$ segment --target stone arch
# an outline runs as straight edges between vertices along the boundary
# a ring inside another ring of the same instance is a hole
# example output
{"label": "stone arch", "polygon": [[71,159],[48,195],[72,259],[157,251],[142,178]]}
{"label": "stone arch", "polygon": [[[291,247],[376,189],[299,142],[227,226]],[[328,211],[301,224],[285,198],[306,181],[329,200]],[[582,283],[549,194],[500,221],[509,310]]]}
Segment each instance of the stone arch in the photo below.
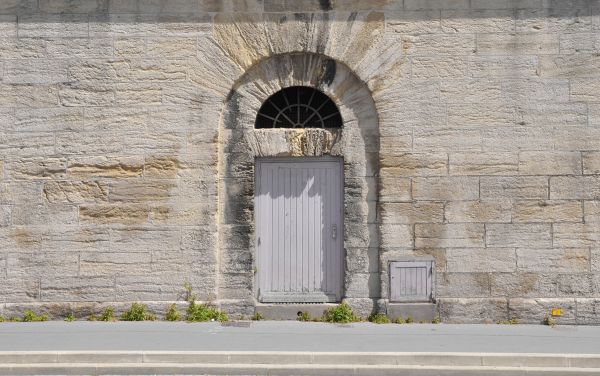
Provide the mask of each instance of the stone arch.
{"label": "stone arch", "polygon": [[[256,157],[341,156],[344,160],[344,196],[345,204],[344,227],[344,246],[346,257],[344,289],[346,300],[364,315],[370,313],[381,296],[379,275],[370,271],[379,263],[376,215],[378,188],[377,179],[379,159],[379,119],[369,88],[344,64],[321,54],[311,53],[286,53],[263,59],[247,70],[236,82],[226,99],[220,121],[219,180],[219,244],[218,255],[219,265],[218,294],[219,304],[232,312],[251,313],[255,304],[253,263],[254,255],[254,165]],[[342,129],[255,129],[254,124],[257,113],[264,101],[279,90],[292,86],[307,86],[315,88],[328,95],[338,106],[344,122]]]}

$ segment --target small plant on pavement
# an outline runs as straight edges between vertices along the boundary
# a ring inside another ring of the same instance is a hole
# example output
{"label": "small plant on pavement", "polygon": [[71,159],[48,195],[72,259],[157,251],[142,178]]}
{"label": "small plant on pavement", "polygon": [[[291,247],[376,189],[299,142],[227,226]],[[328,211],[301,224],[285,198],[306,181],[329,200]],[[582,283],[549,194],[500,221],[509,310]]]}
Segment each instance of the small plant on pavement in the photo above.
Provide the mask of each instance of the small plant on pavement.
{"label": "small plant on pavement", "polygon": [[174,303],[169,306],[169,307],[166,313],[165,318],[166,321],[179,321],[181,320],[181,316],[179,312],[177,311],[176,304]]}
{"label": "small plant on pavement", "polygon": [[64,320],[64,321],[69,322],[77,321],[76,320],[76,319],[74,315],[72,314],[74,313],[69,313],[71,314],[67,315],[65,319]]}
{"label": "small plant on pavement", "polygon": [[390,321],[388,317],[385,314],[381,313],[372,314],[368,317],[368,321],[377,324],[386,324],[390,323]]}
{"label": "small plant on pavement", "polygon": [[433,318],[431,322],[433,324],[440,324],[441,321],[439,317],[437,316]]}
{"label": "small plant on pavement", "polygon": [[228,321],[228,317],[225,313],[221,312],[214,307],[207,304],[198,304],[194,301],[190,301],[187,311],[186,320],[190,322],[196,322],[219,321],[223,322]]}
{"label": "small plant on pavement", "polygon": [[350,306],[346,302],[342,302],[340,305],[331,308],[325,311],[323,317],[323,321],[334,323],[348,323],[360,321],[358,317],[356,317]]}
{"label": "small plant on pavement", "polygon": [[25,310],[24,313],[22,321],[25,322],[39,322],[46,321],[48,320],[48,316],[44,314],[45,315],[38,315],[34,312],[29,310]]}
{"label": "small plant on pavement", "polygon": [[146,312],[147,307],[145,304],[137,303],[132,303],[131,308],[123,313],[120,318],[121,321],[143,321],[145,320],[154,321],[155,316]]}
{"label": "small plant on pavement", "polygon": [[258,312],[256,312],[251,316],[251,320],[254,321],[260,321],[265,319],[265,318],[262,313]]}
{"label": "small plant on pavement", "polygon": [[398,316],[393,322],[393,323],[398,324],[403,324],[407,322],[400,316]]}
{"label": "small plant on pavement", "polygon": [[301,311],[303,312],[298,312],[297,319],[297,321],[306,322],[312,321],[311,320],[311,318],[309,312],[305,311]]}
{"label": "small plant on pavement", "polygon": [[556,325],[556,320],[553,319],[550,315],[546,314],[543,320],[543,324],[546,325],[553,327]]}
{"label": "small plant on pavement", "polygon": [[[109,322],[110,321],[116,321],[115,317],[114,316],[114,309],[111,307],[105,307],[105,308],[102,313],[97,319],[99,321]],[[96,318],[92,315],[93,320],[87,320],[92,321],[96,320]]]}
{"label": "small plant on pavement", "polygon": [[413,316],[408,316],[405,321],[408,324],[410,324],[414,322],[413,318],[411,317]]}

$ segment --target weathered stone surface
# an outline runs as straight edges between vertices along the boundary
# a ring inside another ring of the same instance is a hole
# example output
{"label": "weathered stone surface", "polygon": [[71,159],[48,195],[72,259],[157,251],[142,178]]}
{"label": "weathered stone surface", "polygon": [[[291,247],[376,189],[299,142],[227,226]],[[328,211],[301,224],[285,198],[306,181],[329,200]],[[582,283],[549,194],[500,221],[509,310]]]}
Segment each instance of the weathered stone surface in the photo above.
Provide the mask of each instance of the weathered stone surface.
{"label": "weathered stone surface", "polygon": [[410,179],[406,178],[390,178],[380,177],[380,185],[379,198],[381,202],[411,201],[411,183]]}
{"label": "weathered stone surface", "polygon": [[107,201],[108,192],[108,186],[105,184],[97,182],[52,182],[44,184],[43,193],[47,201],[51,203],[74,203],[97,202]]}
{"label": "weathered stone surface", "polygon": [[551,224],[524,224],[486,224],[486,245],[490,247],[523,247],[538,248],[551,247],[552,243]]}
{"label": "weathered stone surface", "polygon": [[510,222],[512,205],[511,201],[506,199],[500,199],[496,200],[468,201],[454,201],[448,202],[445,206],[444,218],[451,223],[455,222],[459,223],[464,222],[490,223],[499,222]]}
{"label": "weathered stone surface", "polygon": [[597,247],[600,243],[600,235],[597,231],[597,227],[595,223],[591,222],[592,223],[580,224],[557,224],[553,226],[554,247]]}
{"label": "weathered stone surface", "polygon": [[104,224],[123,224],[127,225],[136,224],[142,224],[147,222],[150,210],[147,205],[141,204],[121,204],[109,204],[87,205],[80,206],[79,211],[79,220],[87,223]]}
{"label": "weathered stone surface", "polygon": [[551,274],[543,274],[532,272],[519,272],[515,273],[493,273],[490,275],[491,289],[491,295],[497,297],[555,297],[557,293],[557,283]]}
{"label": "weathered stone surface", "polygon": [[405,0],[404,5],[405,9],[411,10],[430,9],[469,9],[469,2],[465,0],[427,0],[423,1],[415,0]]}
{"label": "weathered stone surface", "polygon": [[593,175],[591,176],[584,176],[578,177],[568,176],[550,177],[550,199],[584,199],[591,200],[600,199],[600,176]]}
{"label": "weathered stone surface", "polygon": [[442,30],[447,33],[497,33],[514,32],[515,28],[514,19],[514,14],[512,10],[473,10],[469,11],[457,10],[442,10],[441,14]]}
{"label": "weathered stone surface", "polygon": [[61,225],[68,225],[77,223],[77,207],[70,205],[31,205],[25,204],[23,205],[13,205],[12,210],[12,223],[15,225],[45,225],[51,223]]}
{"label": "weathered stone surface", "polygon": [[147,252],[112,252],[82,252],[79,261],[79,276],[99,276],[147,274],[151,272],[151,254]]}
{"label": "weathered stone surface", "polygon": [[516,318],[521,323],[534,324],[538,324],[542,323],[545,317],[550,314],[552,308],[561,308],[562,312],[562,316],[555,318],[558,324],[574,324],[576,317],[576,305],[574,299],[520,299],[509,299],[509,303],[508,305],[510,317]]}
{"label": "weathered stone surface", "polygon": [[581,201],[571,200],[543,200],[539,201],[523,200],[519,200],[514,202],[512,218],[513,222],[550,222],[554,223],[559,222],[583,222],[583,206]]}
{"label": "weathered stone surface", "polygon": [[575,273],[588,272],[590,269],[590,253],[588,249],[523,249],[519,248],[517,251],[517,266],[520,271],[533,272],[566,272]]}
{"label": "weathered stone surface", "polygon": [[480,249],[446,249],[446,256],[447,271],[455,273],[476,273],[483,272],[487,273],[508,272],[515,272],[517,267],[516,258],[516,251],[512,248],[484,248]]}
{"label": "weathered stone surface", "polygon": [[[117,252],[129,252],[159,251],[178,252],[182,247],[182,235],[179,229],[176,228],[132,226],[124,229],[114,229],[110,230],[110,250]],[[196,249],[202,244],[206,244],[209,240],[208,233],[202,232],[207,238],[203,241],[199,238],[195,239]],[[185,230],[188,233],[192,230]],[[214,246],[214,242],[209,244]]]}
{"label": "weathered stone surface", "polygon": [[584,201],[584,221],[585,223],[589,223],[600,222],[600,201]]}
{"label": "weathered stone surface", "polygon": [[434,178],[414,178],[412,181],[412,194],[414,199],[419,200],[475,200],[479,198],[479,179],[470,177],[438,177]]}
{"label": "weathered stone surface", "polygon": [[478,323],[493,323],[506,320],[508,319],[508,300],[501,298],[488,298],[484,299],[472,298],[446,298],[438,300],[440,315],[444,322],[469,324]]}
{"label": "weathered stone surface", "polygon": [[480,224],[415,224],[415,246],[418,248],[454,248],[458,247],[463,248],[480,248],[484,246],[484,227]]}
{"label": "weathered stone surface", "polygon": [[63,179],[66,175],[66,164],[67,162],[65,158],[25,158],[17,160],[10,161],[6,167],[7,172],[7,176],[13,179]]}
{"label": "weathered stone surface", "polygon": [[400,224],[391,224],[387,225],[381,225],[381,246],[384,248],[410,248],[414,246],[414,238],[412,226],[408,225]]}
{"label": "weathered stone surface", "polygon": [[451,54],[468,55],[476,52],[475,39],[472,34],[457,34],[453,35],[449,34],[442,34],[432,35],[425,34],[416,36],[406,36],[402,38],[402,48],[404,52],[410,55],[453,55]]}
{"label": "weathered stone surface", "polygon": [[547,32],[577,32],[588,31],[591,26],[591,14],[587,8],[558,6],[554,8],[547,8],[527,9],[517,10],[516,17],[516,31],[526,33],[530,32],[534,33]]}
{"label": "weathered stone surface", "polygon": [[548,179],[544,177],[483,177],[480,179],[481,189],[481,198],[487,200],[493,200],[502,198],[517,199],[548,199]]}
{"label": "weathered stone surface", "polygon": [[524,151],[519,153],[519,175],[577,175],[581,174],[582,158],[581,153],[577,152],[561,152],[545,151],[541,152],[533,151]]}
{"label": "weathered stone surface", "polygon": [[437,277],[437,293],[439,297],[450,298],[454,298],[459,297],[466,298],[485,297],[489,295],[489,274],[483,273],[474,273],[440,273]]}
{"label": "weathered stone surface", "polygon": [[475,176],[484,175],[513,175],[517,172],[518,166],[517,155],[514,153],[503,152],[493,153],[480,153],[473,152],[469,153],[450,153],[449,158],[449,171],[450,175],[471,175]]}
{"label": "weathered stone surface", "polygon": [[384,154],[381,158],[380,165],[381,173],[384,177],[389,176],[424,176],[431,175],[436,176],[443,175],[447,175],[447,166],[448,156],[444,153],[427,153],[425,154],[406,153],[398,155],[392,154]]}
{"label": "weathered stone surface", "polygon": [[133,202],[166,201],[170,198],[175,187],[175,182],[167,180],[146,180],[138,181],[129,180],[121,182],[116,182],[110,185],[109,199],[113,202],[126,201]]}
{"label": "weathered stone surface", "polygon": [[52,252],[30,253],[21,252],[17,253],[9,253],[6,260],[7,270],[8,277],[17,277],[26,278],[35,276],[39,276],[43,274],[50,275],[75,276],[78,274],[79,260],[79,256],[77,252]]}
{"label": "weathered stone surface", "polygon": [[76,301],[80,302],[103,301],[114,301],[115,297],[115,283],[114,278],[96,277],[98,278],[82,277],[76,277],[59,276],[55,277],[45,278],[41,285],[41,298],[47,301]]}
{"label": "weathered stone surface", "polygon": [[586,175],[600,175],[600,152],[582,152],[583,164],[583,173]]}
{"label": "weathered stone surface", "polygon": [[434,33],[441,32],[440,16],[440,12],[435,10],[423,10],[421,11],[387,12],[385,14],[390,16],[386,17],[386,27],[396,33],[405,34],[415,34]]}
{"label": "weathered stone surface", "polygon": [[144,162],[143,158],[134,156],[132,157],[109,157],[100,156],[96,157],[71,157],[67,166],[67,170],[70,177],[77,178],[84,178],[84,179],[101,177],[110,178],[133,178],[142,176],[144,167]]}
{"label": "weathered stone surface", "polygon": [[537,33],[524,34],[526,33],[510,34],[503,34],[485,33],[477,36],[477,50],[478,54],[493,55],[509,53],[519,55],[529,55],[533,52],[537,54],[559,54],[559,38],[558,34]]}
{"label": "weathered stone surface", "polygon": [[386,224],[399,223],[410,224],[423,222],[432,223],[439,223],[443,222],[444,216],[444,208],[443,203],[429,202],[418,202],[414,203],[388,203],[380,204],[379,210],[380,222]]}

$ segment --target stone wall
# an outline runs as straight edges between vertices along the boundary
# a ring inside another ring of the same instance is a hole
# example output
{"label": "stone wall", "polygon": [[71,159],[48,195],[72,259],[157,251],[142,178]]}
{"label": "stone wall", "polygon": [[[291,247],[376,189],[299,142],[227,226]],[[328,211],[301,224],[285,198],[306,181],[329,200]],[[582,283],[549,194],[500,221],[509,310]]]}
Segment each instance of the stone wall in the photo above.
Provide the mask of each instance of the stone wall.
{"label": "stone wall", "polygon": [[[229,176],[252,173],[227,159],[232,143],[231,94],[250,82],[252,68],[286,54],[318,56],[334,61],[368,91],[377,116],[371,118],[375,131],[355,134],[365,148],[355,166],[378,166],[376,170],[357,172],[357,186],[346,186],[346,195],[363,199],[347,203],[346,214],[362,220],[365,226],[346,227],[347,273],[346,292],[363,314],[387,302],[387,261],[399,258],[430,256],[436,260],[436,296],[442,320],[450,322],[484,322],[517,318],[524,322],[539,322],[552,306],[564,309],[558,323],[600,324],[600,0],[174,0],[2,0],[0,8],[0,303],[6,317],[29,306],[58,316],[74,310],[80,317],[109,304],[121,308],[133,301],[146,301],[157,311],[184,297],[183,283],[190,282],[201,299],[213,301],[236,313],[252,311],[252,223],[228,223],[227,214],[252,216],[251,189],[239,184],[240,195],[250,197],[240,212],[231,212]],[[351,114],[364,114],[367,108],[341,94],[345,88],[314,83]],[[235,120],[248,125],[267,90],[260,86]],[[276,74],[260,78],[265,82],[282,82]]]}

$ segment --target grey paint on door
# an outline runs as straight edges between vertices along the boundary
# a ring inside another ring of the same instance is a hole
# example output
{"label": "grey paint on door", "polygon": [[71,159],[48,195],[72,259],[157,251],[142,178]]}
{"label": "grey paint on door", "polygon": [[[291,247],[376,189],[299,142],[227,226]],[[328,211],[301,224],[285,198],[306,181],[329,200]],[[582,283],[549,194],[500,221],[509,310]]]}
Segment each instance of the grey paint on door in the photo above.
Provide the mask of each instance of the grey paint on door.
{"label": "grey paint on door", "polygon": [[293,303],[312,302],[336,302],[342,299],[343,262],[343,165],[341,158],[325,157],[314,157],[310,158],[280,158],[256,159],[256,180],[255,207],[258,291],[259,300],[263,302]]}

